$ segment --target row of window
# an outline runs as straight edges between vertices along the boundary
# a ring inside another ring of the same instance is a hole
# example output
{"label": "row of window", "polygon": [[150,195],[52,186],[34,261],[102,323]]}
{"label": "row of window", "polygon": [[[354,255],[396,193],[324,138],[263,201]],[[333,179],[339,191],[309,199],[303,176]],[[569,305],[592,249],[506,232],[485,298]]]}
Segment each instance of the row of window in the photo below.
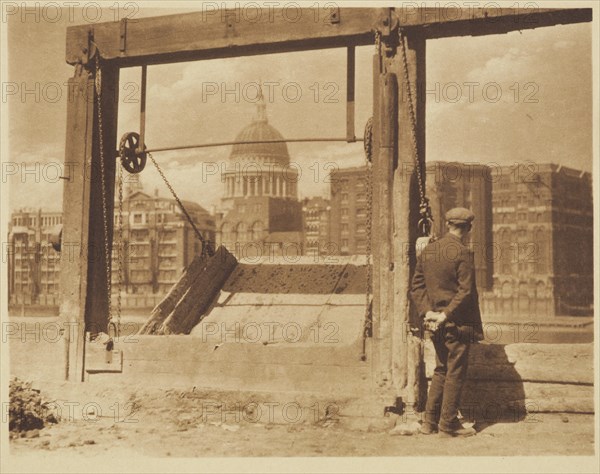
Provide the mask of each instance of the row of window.
{"label": "row of window", "polygon": [[[14,216],[13,219],[13,224],[16,226],[26,226],[35,227],[37,226],[38,218],[33,216]],[[61,214],[56,216],[41,216],[41,226],[44,227],[57,225],[62,223],[62,218]]]}
{"label": "row of window", "polygon": [[[341,200],[342,204],[347,204],[349,201],[349,193],[345,192],[344,191],[341,195]],[[356,197],[356,201],[365,201],[366,199],[366,194],[362,193],[354,193],[352,194]]]}
{"label": "row of window", "polygon": [[[355,232],[358,233],[362,233],[366,232],[366,225],[363,223],[357,223],[355,227]],[[349,232],[349,224],[345,223],[341,223],[341,230],[342,234],[348,234]]]}

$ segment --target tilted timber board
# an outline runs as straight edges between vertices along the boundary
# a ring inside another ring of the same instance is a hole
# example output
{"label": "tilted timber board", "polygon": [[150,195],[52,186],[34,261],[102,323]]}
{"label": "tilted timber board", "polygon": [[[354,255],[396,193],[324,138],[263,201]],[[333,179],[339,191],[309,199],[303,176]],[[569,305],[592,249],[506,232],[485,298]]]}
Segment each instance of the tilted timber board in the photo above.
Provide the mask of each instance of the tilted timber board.
{"label": "tilted timber board", "polygon": [[219,293],[224,283],[237,265],[237,260],[224,246],[220,246],[212,257],[207,259],[203,268],[191,283],[188,289],[157,331],[158,334],[188,334],[197,323]]}
{"label": "tilted timber board", "polygon": [[150,318],[147,321],[139,330],[139,334],[153,334],[161,326],[164,321],[174,309],[177,304],[185,294],[199,274],[205,269],[207,255],[197,255],[182,273],[177,281],[173,286],[168,293],[156,306],[152,311]]}

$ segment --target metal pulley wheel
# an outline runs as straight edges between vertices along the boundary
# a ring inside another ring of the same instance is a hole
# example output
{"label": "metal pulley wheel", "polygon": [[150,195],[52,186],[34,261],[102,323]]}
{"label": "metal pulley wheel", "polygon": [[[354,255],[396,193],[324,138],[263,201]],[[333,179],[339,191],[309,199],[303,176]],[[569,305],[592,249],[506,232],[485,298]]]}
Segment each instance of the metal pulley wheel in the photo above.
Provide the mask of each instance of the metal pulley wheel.
{"label": "metal pulley wheel", "polygon": [[[138,133],[134,132],[129,132],[124,134],[120,141],[119,150],[119,155],[123,168],[131,174],[136,174],[141,172],[145,168],[147,157],[146,151],[140,151],[139,148],[140,137]],[[146,150],[145,145],[143,150]]]}

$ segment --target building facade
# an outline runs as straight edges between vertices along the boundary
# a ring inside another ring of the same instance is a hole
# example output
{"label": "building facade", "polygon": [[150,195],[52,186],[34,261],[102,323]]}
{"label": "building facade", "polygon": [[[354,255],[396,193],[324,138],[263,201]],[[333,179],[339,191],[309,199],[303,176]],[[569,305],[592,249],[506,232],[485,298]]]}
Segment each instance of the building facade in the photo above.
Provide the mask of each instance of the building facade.
{"label": "building facade", "polygon": [[338,169],[331,172],[331,225],[330,229],[331,241],[334,247],[331,253],[343,255],[366,254],[367,246],[367,214],[368,210],[367,193],[367,169],[365,165],[360,167]]}
{"label": "building facade", "polygon": [[555,164],[532,164],[528,166],[522,165],[502,168],[493,181],[493,228],[495,251],[494,289],[487,302],[489,311],[506,316],[517,315],[522,317],[539,318],[557,315],[593,314],[593,207],[591,174]]}
{"label": "building facade", "polygon": [[54,234],[58,234],[62,221],[62,213],[44,211],[40,209],[24,209],[12,213],[9,227],[8,244],[5,253],[8,260],[8,292],[10,304],[40,305],[53,307],[58,305],[58,289],[60,273],[60,254],[51,246],[51,239]]}
{"label": "building facade", "polygon": [[[265,100],[261,95],[257,103],[257,111],[254,120],[237,135],[235,142],[246,142],[235,144],[232,149],[227,168],[222,177],[224,185],[217,225],[217,244],[223,245],[238,258],[277,254],[278,255],[299,255],[303,254],[302,219],[301,203],[297,199],[299,174],[298,169],[291,165],[287,146],[281,133],[268,123]],[[255,143],[258,141],[272,141],[272,143]]]}
{"label": "building facade", "polygon": [[304,239],[304,255],[317,256],[328,253],[328,248],[332,245],[330,231],[331,208],[329,200],[321,197],[313,197],[302,200],[302,204]]}
{"label": "building facade", "polygon": [[472,229],[469,235],[469,245],[474,253],[477,287],[481,291],[491,290],[493,283],[493,267],[492,202],[492,184],[490,168],[484,165],[452,162],[435,161],[427,164],[426,185],[426,194],[429,199],[434,221],[433,229],[434,235],[441,236],[447,232],[445,221],[445,213],[455,207],[464,207],[472,210],[475,215]]}
{"label": "building facade", "polygon": [[[115,221],[112,258],[112,279],[113,289],[117,291],[119,268],[122,268],[121,277],[122,292],[126,294],[165,294],[177,280],[183,270],[195,256],[201,254],[202,245],[194,230],[174,199],[161,198],[156,190],[153,196],[134,188],[133,192],[125,197],[123,204],[123,236],[121,258],[121,265],[119,265],[118,243],[119,238],[117,207],[115,205]],[[197,203],[187,201],[182,202],[204,239],[215,242],[215,219]]]}

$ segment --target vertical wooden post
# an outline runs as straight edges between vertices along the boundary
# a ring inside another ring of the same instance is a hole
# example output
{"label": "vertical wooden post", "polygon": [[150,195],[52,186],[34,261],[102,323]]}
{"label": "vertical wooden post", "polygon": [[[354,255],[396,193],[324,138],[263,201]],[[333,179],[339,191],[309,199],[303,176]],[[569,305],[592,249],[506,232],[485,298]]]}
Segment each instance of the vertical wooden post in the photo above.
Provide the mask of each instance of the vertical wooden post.
{"label": "vertical wooden post", "polygon": [[371,220],[372,276],[372,291],[373,295],[372,310],[372,336],[371,357],[371,368],[374,378],[373,382],[377,385],[381,384],[379,348],[381,344],[380,321],[380,255],[378,250],[380,245],[379,196],[380,183],[378,177],[378,165],[380,116],[379,118],[380,103],[381,57],[377,52],[373,57],[373,97],[372,148],[371,152],[372,162],[372,197]]}
{"label": "vertical wooden post", "polygon": [[[73,78],[69,79],[69,101],[67,111],[67,127],[65,153],[65,168],[68,174],[63,191],[63,222],[60,287],[60,316],[65,328],[65,379],[73,381],[83,381],[84,367],[85,331],[106,331],[108,314],[107,307],[106,263],[104,255],[104,234],[100,176],[100,150],[93,73],[78,64]],[[106,172],[106,191],[109,238],[112,242],[116,128],[116,115],[118,83],[118,68],[104,67],[102,73],[102,96],[104,133],[103,137]]]}
{"label": "vertical wooden post", "polygon": [[67,123],[65,153],[65,162],[66,178],[63,191],[63,225],[61,251],[60,292],[60,315],[65,332],[65,379],[74,381],[82,380],[85,326],[84,322],[87,287],[88,239],[89,213],[83,210],[89,210],[90,187],[89,174],[91,165],[93,120],[94,107],[93,100],[87,98],[93,90],[94,83],[90,73],[78,64],[73,77],[68,80],[69,101],[67,108]]}
{"label": "vertical wooden post", "polygon": [[392,190],[394,171],[393,171],[397,153],[397,124],[398,90],[396,74],[387,72],[378,76],[379,90],[377,121],[375,131],[378,143],[377,153],[373,155],[374,199],[375,205],[374,221],[378,223],[373,230],[377,237],[373,245],[375,258],[374,263],[374,319],[377,323],[374,329],[375,344],[374,351],[377,355],[376,380],[380,387],[388,387],[391,383],[391,322],[393,310],[393,258],[392,227],[393,223]]}
{"label": "vertical wooden post", "polygon": [[381,102],[380,115],[379,152],[379,172],[378,179],[381,185],[379,196],[380,202],[380,226],[381,239],[379,248],[380,258],[380,290],[381,294],[380,311],[380,329],[382,337],[380,348],[381,372],[384,381],[388,381],[386,385],[393,381],[392,362],[394,349],[391,336],[395,309],[394,304],[394,246],[393,237],[394,213],[393,190],[394,168],[397,157],[398,127],[398,80],[394,73],[389,71],[381,76],[380,91]]}
{"label": "vertical wooden post", "polygon": [[[419,218],[419,191],[415,163],[417,159],[413,145],[412,134],[413,125],[410,117],[409,98],[402,57],[402,45],[399,44],[397,54],[392,58],[389,69],[398,75],[400,95],[398,111],[398,163],[394,173],[393,184],[393,212],[394,218],[393,241],[393,258],[395,262],[394,279],[394,295],[392,329],[392,357],[393,377],[397,395],[402,395],[407,403],[412,404],[418,403],[422,387],[422,357],[420,341],[410,335],[408,321],[410,307],[409,290],[415,263],[415,243],[418,235],[417,226]],[[425,161],[425,103],[424,99],[425,78],[426,40],[417,33],[411,33],[407,36],[406,59],[416,121],[414,125],[416,131],[419,165],[424,170]],[[425,179],[425,171],[421,178]]]}

